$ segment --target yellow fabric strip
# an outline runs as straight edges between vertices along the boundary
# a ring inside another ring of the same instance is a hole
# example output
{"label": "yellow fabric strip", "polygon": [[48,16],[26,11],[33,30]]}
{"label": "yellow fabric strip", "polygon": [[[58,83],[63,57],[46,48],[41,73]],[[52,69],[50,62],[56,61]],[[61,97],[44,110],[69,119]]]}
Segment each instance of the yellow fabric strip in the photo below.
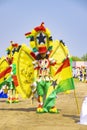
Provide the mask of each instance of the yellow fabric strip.
{"label": "yellow fabric strip", "polygon": [[51,94],[54,88],[52,87],[54,86],[50,86],[47,93],[46,98]]}
{"label": "yellow fabric strip", "polygon": [[58,80],[57,84],[58,83],[61,81],[68,79],[72,77],[72,72],[70,66],[69,67],[62,69],[62,71],[55,76],[55,79],[59,79]]}
{"label": "yellow fabric strip", "polygon": [[10,77],[10,73],[7,73],[5,76],[0,79],[0,84],[6,80],[4,79],[8,79],[6,78]]}

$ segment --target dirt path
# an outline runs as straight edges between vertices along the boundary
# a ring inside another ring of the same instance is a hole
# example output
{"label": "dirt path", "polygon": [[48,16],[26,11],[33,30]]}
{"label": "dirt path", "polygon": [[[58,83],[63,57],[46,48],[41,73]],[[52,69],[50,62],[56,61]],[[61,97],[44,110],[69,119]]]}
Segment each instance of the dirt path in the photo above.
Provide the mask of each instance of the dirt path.
{"label": "dirt path", "polygon": [[[78,114],[78,112],[75,98],[73,90],[70,94],[62,94],[64,93],[59,94],[57,99],[56,106],[59,109],[60,113],[58,114],[49,114],[51,113],[37,114],[36,111],[37,103],[35,100],[33,106],[31,103],[31,99],[27,99],[27,100],[20,99],[20,102],[17,104],[7,104],[5,101],[5,99],[0,99],[0,130],[87,130],[87,126],[78,124],[80,118],[80,114]],[[81,108],[84,97],[87,95],[87,83],[75,83],[76,87],[76,94],[79,106],[79,110],[81,111]]]}

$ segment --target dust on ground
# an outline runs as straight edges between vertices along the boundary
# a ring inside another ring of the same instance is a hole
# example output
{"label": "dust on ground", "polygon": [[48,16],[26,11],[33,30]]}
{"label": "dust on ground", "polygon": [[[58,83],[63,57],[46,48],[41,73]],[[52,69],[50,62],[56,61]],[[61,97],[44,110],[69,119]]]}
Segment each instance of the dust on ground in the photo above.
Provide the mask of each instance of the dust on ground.
{"label": "dust on ground", "polygon": [[27,99],[25,100],[20,98],[20,102],[15,104],[8,104],[6,103],[6,99],[0,99],[0,130],[87,130],[87,125],[82,125],[78,124],[78,123],[80,119],[80,113],[82,105],[83,100],[86,95],[87,97],[87,83],[78,82],[80,83],[75,83],[76,88],[74,93],[72,90],[70,94],[66,94],[62,93],[58,94],[58,96],[56,100],[56,107],[58,108],[59,112],[59,114],[55,114],[47,113],[40,114],[36,113],[37,102],[35,100],[33,104],[31,103],[31,99]]}

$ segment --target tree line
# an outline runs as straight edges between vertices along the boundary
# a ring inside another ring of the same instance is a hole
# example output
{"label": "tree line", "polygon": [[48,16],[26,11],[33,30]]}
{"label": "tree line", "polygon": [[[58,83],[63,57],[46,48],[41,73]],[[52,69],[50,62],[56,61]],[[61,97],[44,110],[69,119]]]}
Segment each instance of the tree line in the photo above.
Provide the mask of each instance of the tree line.
{"label": "tree line", "polygon": [[83,57],[72,56],[72,60],[75,61],[87,61],[87,53],[82,56]]}

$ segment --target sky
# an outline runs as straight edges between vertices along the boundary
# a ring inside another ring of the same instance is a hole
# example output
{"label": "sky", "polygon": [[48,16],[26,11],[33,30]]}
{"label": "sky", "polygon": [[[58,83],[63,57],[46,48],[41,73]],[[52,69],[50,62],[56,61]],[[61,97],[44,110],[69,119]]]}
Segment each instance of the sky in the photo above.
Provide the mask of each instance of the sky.
{"label": "sky", "polygon": [[45,23],[45,27],[47,27],[51,32],[51,34],[53,38],[53,40],[63,40],[69,49],[71,55],[74,56],[82,57],[83,55],[87,53],[87,0],[0,0],[0,57],[6,55],[6,48],[10,45],[10,41],[13,41],[20,44],[24,43],[29,46],[29,39],[26,39],[24,34],[31,31],[34,27],[38,26],[43,22]]}

